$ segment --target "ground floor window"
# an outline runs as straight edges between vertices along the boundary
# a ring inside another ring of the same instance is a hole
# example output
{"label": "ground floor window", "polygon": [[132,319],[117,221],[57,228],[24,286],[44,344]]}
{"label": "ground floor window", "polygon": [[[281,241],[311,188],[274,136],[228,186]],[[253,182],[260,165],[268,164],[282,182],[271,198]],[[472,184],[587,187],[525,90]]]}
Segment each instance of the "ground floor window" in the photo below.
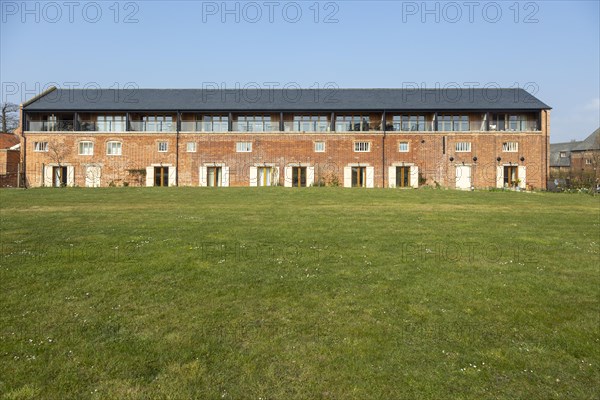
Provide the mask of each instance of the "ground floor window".
{"label": "ground floor window", "polygon": [[518,167],[516,166],[504,166],[504,186],[507,187],[512,187],[517,186],[518,182]]}
{"label": "ground floor window", "polygon": [[366,167],[352,167],[352,187],[366,187]]}
{"label": "ground floor window", "polygon": [[159,166],[161,167],[154,167],[154,186],[164,187],[169,186],[169,167],[165,167]]}
{"label": "ground floor window", "polygon": [[258,186],[272,186],[273,167],[258,167],[257,170],[257,182]]}
{"label": "ground floor window", "polygon": [[62,187],[67,186],[67,167],[65,166],[55,166],[57,167],[53,167],[53,186],[56,187]]}
{"label": "ground floor window", "polygon": [[409,187],[410,185],[410,172],[411,168],[407,166],[398,166],[400,167],[396,167],[396,181],[395,183],[396,187]]}
{"label": "ground floor window", "polygon": [[218,187],[222,186],[221,181],[222,183],[222,167],[207,167],[207,186],[212,187]]}
{"label": "ground floor window", "polygon": [[305,167],[292,167],[292,186],[295,187],[306,187],[307,185],[307,168]]}

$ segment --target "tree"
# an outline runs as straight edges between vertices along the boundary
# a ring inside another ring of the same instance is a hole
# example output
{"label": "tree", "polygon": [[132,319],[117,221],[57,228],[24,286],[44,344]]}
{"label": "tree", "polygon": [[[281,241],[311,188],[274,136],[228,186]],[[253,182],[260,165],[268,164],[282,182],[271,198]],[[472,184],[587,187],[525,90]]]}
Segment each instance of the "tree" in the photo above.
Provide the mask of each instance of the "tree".
{"label": "tree", "polygon": [[19,106],[13,103],[7,102],[2,103],[0,110],[0,132],[6,132],[11,133],[18,128],[19,124]]}

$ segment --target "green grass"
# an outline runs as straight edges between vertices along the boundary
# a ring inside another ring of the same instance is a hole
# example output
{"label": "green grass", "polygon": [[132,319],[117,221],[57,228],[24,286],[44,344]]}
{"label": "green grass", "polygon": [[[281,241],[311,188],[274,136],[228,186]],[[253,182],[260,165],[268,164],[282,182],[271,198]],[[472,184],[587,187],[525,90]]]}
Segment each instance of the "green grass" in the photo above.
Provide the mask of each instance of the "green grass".
{"label": "green grass", "polygon": [[599,198],[587,195],[419,190],[350,190],[330,188],[290,189],[113,188],[96,190],[68,189],[1,190],[0,194],[0,399],[451,399],[597,399],[600,385]]}

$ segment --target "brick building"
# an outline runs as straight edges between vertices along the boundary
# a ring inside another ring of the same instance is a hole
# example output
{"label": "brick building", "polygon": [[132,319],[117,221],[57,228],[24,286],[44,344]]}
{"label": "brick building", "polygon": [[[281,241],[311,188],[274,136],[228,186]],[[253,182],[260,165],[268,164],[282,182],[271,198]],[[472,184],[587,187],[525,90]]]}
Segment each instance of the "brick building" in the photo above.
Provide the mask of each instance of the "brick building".
{"label": "brick building", "polygon": [[461,189],[492,187],[545,188],[548,174],[549,107],[522,89],[432,89],[210,90],[174,89],[96,90],[67,90],[54,88],[22,104],[23,156],[27,186],[116,186],[127,185],[150,186],[290,186],[335,185],[350,187],[416,187],[427,184]]}
{"label": "brick building", "polygon": [[581,141],[574,141],[562,143],[550,144],[550,180],[564,180],[567,185],[584,186],[597,185],[600,181],[600,128],[598,128],[585,139]]}
{"label": "brick building", "polygon": [[18,187],[19,183],[20,155],[20,137],[14,134],[8,133],[0,133],[0,188],[13,187]]}

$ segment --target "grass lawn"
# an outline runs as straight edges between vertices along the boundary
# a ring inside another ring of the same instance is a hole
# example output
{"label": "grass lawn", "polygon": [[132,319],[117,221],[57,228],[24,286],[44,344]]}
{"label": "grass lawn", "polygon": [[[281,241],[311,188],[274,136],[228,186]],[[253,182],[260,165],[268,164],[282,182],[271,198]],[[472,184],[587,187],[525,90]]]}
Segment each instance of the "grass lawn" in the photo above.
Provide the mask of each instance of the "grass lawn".
{"label": "grass lawn", "polygon": [[600,197],[567,194],[425,190],[352,190],[336,188],[283,189],[111,188],[103,189],[0,190],[0,399],[287,399],[597,399],[600,382]]}

